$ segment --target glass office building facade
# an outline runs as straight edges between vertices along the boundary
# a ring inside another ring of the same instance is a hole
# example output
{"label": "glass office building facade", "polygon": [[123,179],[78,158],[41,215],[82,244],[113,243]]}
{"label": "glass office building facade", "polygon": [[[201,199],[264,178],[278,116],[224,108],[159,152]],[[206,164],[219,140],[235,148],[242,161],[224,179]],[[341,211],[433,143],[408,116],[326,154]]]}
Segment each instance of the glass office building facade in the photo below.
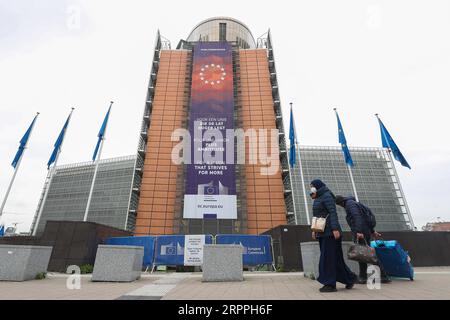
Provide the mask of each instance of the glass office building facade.
{"label": "glass office building facade", "polygon": [[[360,201],[370,207],[376,216],[377,222],[377,231],[392,231],[411,230],[413,225],[410,216],[408,206],[395,170],[394,164],[388,150],[383,148],[349,148],[355,165],[352,169],[356,190]],[[317,178],[323,180],[335,195],[349,196],[354,194],[348,167],[344,161],[342,149],[337,147],[298,146],[297,151],[297,160],[300,152],[301,166],[299,160],[291,171],[295,208],[295,217],[292,213],[289,219],[291,223],[308,224],[312,215],[312,200],[309,196],[310,182]],[[341,225],[344,229],[349,230],[345,218],[345,210],[338,206],[338,214]],[[303,173],[304,186],[302,186],[302,178],[301,173]],[[309,215],[308,220],[307,211]]]}
{"label": "glass office building facade", "polygon": [[[134,231],[136,211],[138,200],[137,186],[140,180],[139,169],[136,156],[123,157],[101,160],[95,184],[89,212],[87,220],[109,226]],[[43,232],[46,222],[50,220],[83,221],[84,216],[95,167],[93,162],[57,166],[51,182],[49,191],[46,200],[43,199],[48,183],[48,178],[45,184],[32,226],[32,231],[34,230],[37,218],[41,205],[44,206],[37,230],[37,235]]]}

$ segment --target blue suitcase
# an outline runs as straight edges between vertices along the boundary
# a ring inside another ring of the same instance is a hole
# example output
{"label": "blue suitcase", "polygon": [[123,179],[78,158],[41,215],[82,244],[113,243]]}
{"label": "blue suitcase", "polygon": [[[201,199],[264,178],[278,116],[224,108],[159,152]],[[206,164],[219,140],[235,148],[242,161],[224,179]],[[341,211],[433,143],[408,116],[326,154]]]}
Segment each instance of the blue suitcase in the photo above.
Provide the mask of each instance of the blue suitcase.
{"label": "blue suitcase", "polygon": [[388,275],[394,277],[414,279],[414,271],[413,267],[410,262],[410,258],[408,254],[401,246],[398,242],[394,240],[388,241],[381,240],[371,241],[371,247],[375,248],[376,253],[378,258],[383,266],[384,269]]}

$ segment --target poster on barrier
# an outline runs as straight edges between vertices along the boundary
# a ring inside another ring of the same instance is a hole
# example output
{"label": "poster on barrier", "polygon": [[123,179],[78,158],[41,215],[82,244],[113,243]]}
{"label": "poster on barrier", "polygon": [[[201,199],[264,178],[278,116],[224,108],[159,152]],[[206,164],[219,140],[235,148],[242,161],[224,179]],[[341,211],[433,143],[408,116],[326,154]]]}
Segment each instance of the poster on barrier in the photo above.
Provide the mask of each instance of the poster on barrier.
{"label": "poster on barrier", "polygon": [[203,249],[205,242],[205,235],[185,235],[184,260],[184,266],[202,266],[203,262]]}
{"label": "poster on barrier", "polygon": [[253,266],[265,264],[273,264],[273,259],[271,243],[271,237],[266,235],[216,235],[216,244],[239,244],[243,246],[243,264],[247,266]]}
{"label": "poster on barrier", "polygon": [[157,239],[156,252],[155,261],[155,265],[167,265],[172,266],[183,265],[184,259],[183,260],[184,252],[184,235],[171,235],[169,236],[158,236]]}
{"label": "poster on barrier", "polygon": [[[163,236],[157,236],[156,241],[155,256],[154,265],[179,266],[185,265],[185,256],[186,238],[195,237],[195,235],[165,235]],[[213,239],[211,235],[201,235],[204,239],[204,244],[211,244]],[[202,251],[202,257],[203,259],[203,248]]]}

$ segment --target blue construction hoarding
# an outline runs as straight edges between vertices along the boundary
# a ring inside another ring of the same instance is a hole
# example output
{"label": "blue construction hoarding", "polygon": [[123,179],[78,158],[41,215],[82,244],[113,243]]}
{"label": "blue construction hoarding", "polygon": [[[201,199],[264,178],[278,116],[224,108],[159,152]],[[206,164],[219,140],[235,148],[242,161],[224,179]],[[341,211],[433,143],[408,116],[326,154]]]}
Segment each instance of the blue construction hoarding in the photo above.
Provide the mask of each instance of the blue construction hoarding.
{"label": "blue construction hoarding", "polygon": [[110,245],[138,246],[144,246],[144,254],[143,265],[146,267],[150,267],[153,265],[155,249],[155,244],[156,236],[137,236],[135,237],[120,237],[110,238],[106,239],[105,244]]}
{"label": "blue construction hoarding", "polygon": [[[156,243],[155,256],[154,265],[182,266],[185,264],[184,259],[185,235],[168,235],[166,236],[158,236]],[[210,235],[205,235],[205,244],[213,244],[213,237]]]}
{"label": "blue construction hoarding", "polygon": [[[143,265],[147,267],[154,265],[181,266],[186,265],[185,252],[185,245],[186,235],[164,235],[160,236],[148,236],[126,237],[108,238],[104,244],[113,245],[144,246],[144,260]],[[243,246],[243,264],[247,266],[252,266],[273,264],[273,257],[271,240],[271,236],[261,235],[217,235],[214,242],[213,235],[205,235],[204,244],[238,244]]]}
{"label": "blue construction hoarding", "polygon": [[244,247],[243,254],[243,264],[249,266],[253,266],[267,264],[273,264],[273,258],[271,240],[271,236],[261,235],[216,235],[216,244],[239,244]]}

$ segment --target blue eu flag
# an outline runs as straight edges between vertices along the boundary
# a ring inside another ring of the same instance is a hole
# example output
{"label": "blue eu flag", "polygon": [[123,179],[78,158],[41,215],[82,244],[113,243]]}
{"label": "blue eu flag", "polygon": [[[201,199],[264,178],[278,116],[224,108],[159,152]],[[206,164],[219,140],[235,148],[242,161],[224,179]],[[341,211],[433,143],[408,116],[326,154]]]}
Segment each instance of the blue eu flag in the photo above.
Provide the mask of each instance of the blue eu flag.
{"label": "blue eu flag", "polygon": [[96,160],[97,154],[101,143],[104,138],[105,133],[107,124],[108,123],[109,115],[111,110],[111,106],[110,106],[102,124],[102,125],[98,134],[98,140],[92,159],[94,161]]}
{"label": "blue eu flag", "polygon": [[295,127],[293,115],[292,106],[291,104],[290,115],[290,125],[289,134],[290,146],[289,161],[291,168],[295,165],[296,161],[295,142],[296,142]]}
{"label": "blue eu flag", "polygon": [[47,164],[49,170],[51,164],[53,164],[56,160],[57,155],[60,149],[64,139],[65,135],[70,119],[71,115],[69,115],[57,139],[54,145],[54,149],[49,160]]}
{"label": "blue eu flag", "polygon": [[381,133],[382,145],[385,148],[389,148],[392,152],[394,156],[394,158],[398,161],[404,166],[410,169],[412,169],[396,144],[392,137],[384,125],[382,121],[378,118]]}
{"label": "blue eu flag", "polygon": [[15,169],[21,157],[26,146],[31,133],[33,127],[37,118],[37,115],[36,115],[33,120],[26,132],[20,141],[20,144],[17,152],[11,164]]}
{"label": "blue eu flag", "polygon": [[336,113],[338,127],[339,141],[341,145],[345,160],[346,164],[352,167],[354,166],[354,163],[351,156],[350,152],[348,148],[346,139],[344,131],[338,114],[336,110],[335,109]]}

